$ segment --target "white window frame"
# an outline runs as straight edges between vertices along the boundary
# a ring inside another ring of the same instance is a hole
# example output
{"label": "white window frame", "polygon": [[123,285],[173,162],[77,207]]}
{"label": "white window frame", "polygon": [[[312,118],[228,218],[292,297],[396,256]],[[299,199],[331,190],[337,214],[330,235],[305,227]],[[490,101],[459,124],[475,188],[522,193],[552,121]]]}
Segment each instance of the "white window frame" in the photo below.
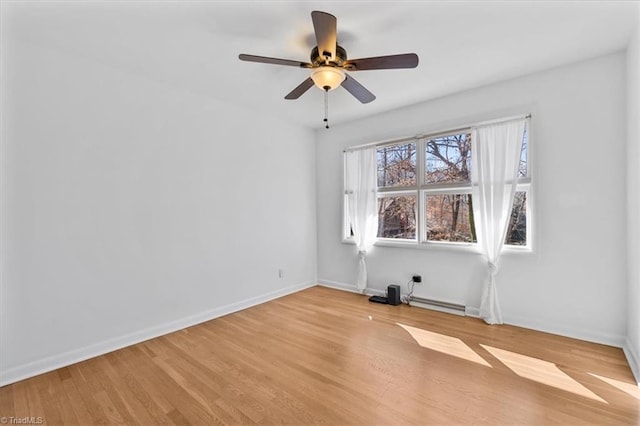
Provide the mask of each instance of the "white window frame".
{"label": "white window frame", "polygon": [[[465,133],[471,133],[471,126],[447,131],[433,133],[421,136],[376,144],[377,148],[396,146],[412,143],[416,143],[416,184],[409,186],[377,187],[378,198],[396,196],[416,196],[416,239],[385,238],[379,237],[375,245],[392,247],[396,246],[401,247],[451,249],[475,252],[480,252],[477,242],[431,241],[427,239],[426,212],[426,197],[430,194],[471,194],[472,188],[471,183],[451,183],[429,184],[425,182],[426,148],[426,142],[434,138]],[[533,218],[531,145],[530,125],[527,130],[527,148],[526,152],[527,172],[526,177],[519,177],[517,181],[516,192],[526,192],[526,245],[504,245],[505,251],[522,252],[531,252],[533,247]],[[346,243],[353,243],[347,213],[347,197],[345,193],[343,204],[343,224],[342,241]],[[470,155],[474,155],[473,141]]]}

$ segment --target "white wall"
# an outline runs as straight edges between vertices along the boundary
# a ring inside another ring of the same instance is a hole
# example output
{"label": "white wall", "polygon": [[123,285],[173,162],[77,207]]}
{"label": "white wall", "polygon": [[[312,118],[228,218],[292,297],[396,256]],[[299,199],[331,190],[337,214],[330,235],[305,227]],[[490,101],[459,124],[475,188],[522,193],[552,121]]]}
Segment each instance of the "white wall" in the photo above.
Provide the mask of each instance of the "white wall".
{"label": "white wall", "polygon": [[[2,117],[2,269],[0,312],[0,376],[3,384],[176,329],[316,283],[315,166],[314,132],[291,124],[153,82],[88,60],[11,39],[3,40]],[[278,278],[278,269],[284,269],[284,278]]]}
{"label": "white wall", "polygon": [[[637,27],[627,50],[627,103],[628,107],[627,124],[627,139],[628,143],[627,164],[628,186],[627,194],[628,200],[628,253],[627,257],[629,286],[628,291],[628,298],[627,341],[625,345],[625,351],[636,377],[640,384],[640,243],[640,106],[640,82],[640,31]],[[640,5],[638,5],[638,14],[640,23]]]}
{"label": "white wall", "polygon": [[[318,278],[324,284],[354,288],[357,260],[355,246],[341,243],[342,195],[342,148],[349,146],[429,132],[519,113],[532,112],[531,148],[533,159],[535,215],[535,252],[528,254],[506,253],[498,279],[499,294],[505,322],[593,341],[622,345],[626,334],[626,197],[625,152],[626,148],[625,53],[618,53],[434,100],[317,132],[318,207]],[[439,249],[426,250],[376,246],[368,257],[370,287],[381,290],[392,283],[404,285],[414,273],[422,274],[424,283],[414,293],[418,296],[459,303],[478,308],[484,269],[482,258],[478,254]]]}

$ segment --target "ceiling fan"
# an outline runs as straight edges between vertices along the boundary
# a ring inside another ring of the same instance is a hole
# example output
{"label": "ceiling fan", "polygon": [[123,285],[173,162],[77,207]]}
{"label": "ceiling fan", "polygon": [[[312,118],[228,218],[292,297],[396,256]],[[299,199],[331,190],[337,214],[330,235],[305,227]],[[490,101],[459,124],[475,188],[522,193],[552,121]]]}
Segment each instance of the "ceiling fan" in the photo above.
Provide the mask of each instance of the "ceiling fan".
{"label": "ceiling fan", "polygon": [[298,67],[312,70],[310,76],[284,97],[288,100],[297,99],[315,84],[319,88],[325,92],[325,122],[327,122],[327,101],[326,94],[340,86],[344,88],[362,103],[368,103],[375,100],[375,96],[346,72],[368,70],[414,68],[418,66],[418,56],[414,53],[410,53],[375,57],[356,59],[348,59],[346,51],[343,47],[337,44],[337,20],[335,16],[321,11],[313,11],[311,15],[317,44],[311,51],[310,62],[305,62],[245,54],[240,54],[239,59],[245,61]]}

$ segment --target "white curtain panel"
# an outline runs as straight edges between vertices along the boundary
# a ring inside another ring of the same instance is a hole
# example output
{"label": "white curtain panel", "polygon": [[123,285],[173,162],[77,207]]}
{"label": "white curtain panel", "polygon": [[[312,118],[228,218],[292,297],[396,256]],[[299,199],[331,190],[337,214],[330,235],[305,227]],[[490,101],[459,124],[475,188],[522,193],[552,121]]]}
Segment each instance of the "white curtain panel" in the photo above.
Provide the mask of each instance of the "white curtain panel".
{"label": "white curtain panel", "polygon": [[500,257],[503,247],[517,183],[517,177],[523,137],[527,121],[523,119],[481,126],[472,129],[472,138],[474,149],[472,157],[472,185],[473,207],[477,239],[488,265],[488,277],[484,283],[479,314],[488,324],[503,324],[498,297],[496,279]]}
{"label": "white curtain panel", "polygon": [[378,228],[377,201],[376,191],[377,187],[377,174],[376,147],[346,152],[346,191],[348,198],[348,214],[358,251],[358,273],[356,285],[359,290],[364,290],[367,286],[367,280],[366,255],[376,241]]}

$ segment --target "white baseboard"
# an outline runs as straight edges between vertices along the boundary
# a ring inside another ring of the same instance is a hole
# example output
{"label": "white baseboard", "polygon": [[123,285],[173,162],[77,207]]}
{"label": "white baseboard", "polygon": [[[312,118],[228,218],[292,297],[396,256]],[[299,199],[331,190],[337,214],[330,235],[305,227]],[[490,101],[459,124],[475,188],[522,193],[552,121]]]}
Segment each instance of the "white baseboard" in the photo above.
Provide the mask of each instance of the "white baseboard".
{"label": "white baseboard", "polygon": [[465,315],[471,317],[476,318],[480,318],[480,309],[475,307],[467,307],[469,306],[465,307]]}
{"label": "white baseboard", "polygon": [[[590,330],[565,327],[559,327],[556,325],[550,325],[536,319],[529,318],[511,315],[503,315],[504,324],[516,326],[533,330],[595,343],[622,348],[626,337],[619,335],[613,335],[604,333],[594,332]],[[466,315],[471,317],[480,318],[480,309],[477,307],[466,307]]]}
{"label": "white baseboard", "polygon": [[635,378],[637,384],[640,386],[640,358],[639,354],[635,351],[628,338],[627,338],[624,344],[623,349],[625,355],[628,363]]}
{"label": "white baseboard", "polygon": [[375,295],[380,296],[385,296],[386,298],[387,294],[386,291],[382,290],[368,288],[364,290],[364,294],[368,295],[369,296]]}
{"label": "white baseboard", "polygon": [[271,292],[190,316],[178,320],[163,324],[74,350],[35,361],[0,372],[0,386],[6,385],[67,366],[129,346],[211,320],[219,317],[243,310],[262,303],[315,286],[317,281],[310,281]]}
{"label": "white baseboard", "polygon": [[599,332],[595,332],[591,330],[561,326],[554,324],[549,324],[535,319],[510,315],[503,315],[504,324],[507,324],[534,330],[576,339],[615,347],[622,348],[626,338],[625,336]]}
{"label": "white baseboard", "polygon": [[325,287],[346,291],[359,294],[371,295],[375,295],[386,296],[386,292],[382,290],[367,288],[362,291],[358,289],[354,284],[343,283],[335,281],[319,279],[318,281],[318,285]]}
{"label": "white baseboard", "polygon": [[356,288],[355,284],[342,283],[340,282],[320,279],[318,281],[318,285],[325,287],[346,291],[354,293],[362,294],[362,292]]}

